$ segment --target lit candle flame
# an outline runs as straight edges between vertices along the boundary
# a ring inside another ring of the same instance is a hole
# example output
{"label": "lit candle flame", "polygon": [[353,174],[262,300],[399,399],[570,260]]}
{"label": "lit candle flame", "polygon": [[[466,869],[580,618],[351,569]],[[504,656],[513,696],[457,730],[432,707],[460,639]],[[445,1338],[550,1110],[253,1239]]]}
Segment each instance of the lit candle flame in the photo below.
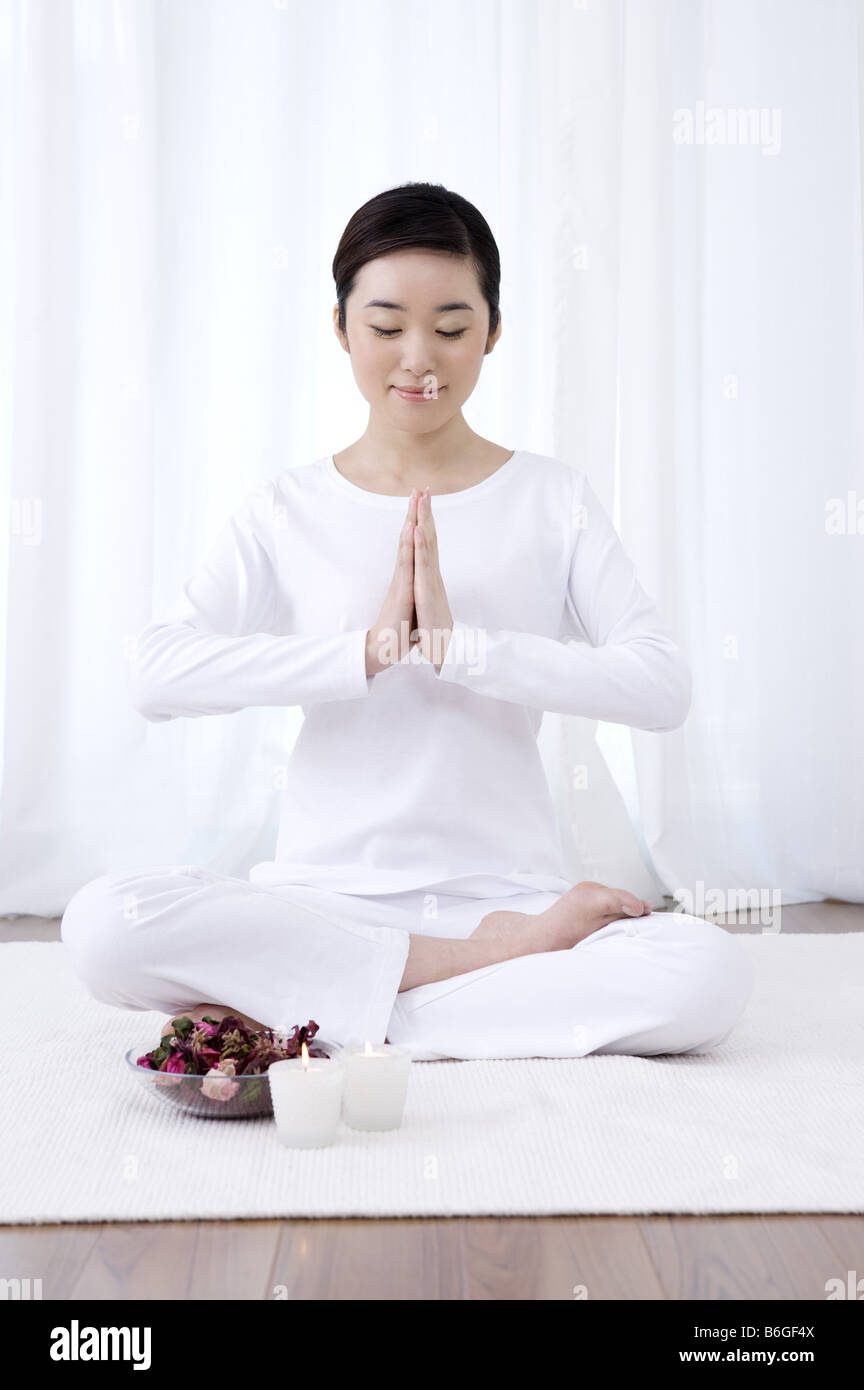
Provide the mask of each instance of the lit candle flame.
{"label": "lit candle flame", "polygon": [[302,1059],[304,1072],[308,1072],[309,1058],[308,1049],[305,1040],[301,1045],[301,1057]]}

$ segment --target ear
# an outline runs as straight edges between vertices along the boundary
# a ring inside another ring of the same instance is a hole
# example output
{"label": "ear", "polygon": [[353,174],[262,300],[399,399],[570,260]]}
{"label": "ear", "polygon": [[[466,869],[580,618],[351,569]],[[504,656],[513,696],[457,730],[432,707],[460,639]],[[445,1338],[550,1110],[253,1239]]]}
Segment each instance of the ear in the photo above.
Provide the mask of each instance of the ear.
{"label": "ear", "polygon": [[339,325],[339,308],[338,300],[333,309],[333,321],[334,331],[341,347],[350,354],[350,347],[348,343],[347,336],[342,331]]}
{"label": "ear", "polygon": [[488,335],[487,342],[484,355],[491,353],[501,334],[502,326],[502,316],[499,308],[498,321],[495,330],[493,334]]}

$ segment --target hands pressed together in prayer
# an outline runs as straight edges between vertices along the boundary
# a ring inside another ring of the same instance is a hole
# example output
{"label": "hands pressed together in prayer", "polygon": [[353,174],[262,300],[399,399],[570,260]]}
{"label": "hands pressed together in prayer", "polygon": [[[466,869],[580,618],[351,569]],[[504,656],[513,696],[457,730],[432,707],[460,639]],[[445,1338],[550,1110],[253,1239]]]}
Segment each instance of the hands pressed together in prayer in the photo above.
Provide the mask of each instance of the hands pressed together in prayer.
{"label": "hands pressed together in prayer", "polygon": [[439,670],[446,654],[452,631],[453,619],[439,565],[437,538],[431,507],[431,489],[414,489],[411,494],[407,514],[400,533],[393,576],[376,622],[366,635],[366,675],[371,676],[402,660],[412,646],[419,646],[421,654]]}

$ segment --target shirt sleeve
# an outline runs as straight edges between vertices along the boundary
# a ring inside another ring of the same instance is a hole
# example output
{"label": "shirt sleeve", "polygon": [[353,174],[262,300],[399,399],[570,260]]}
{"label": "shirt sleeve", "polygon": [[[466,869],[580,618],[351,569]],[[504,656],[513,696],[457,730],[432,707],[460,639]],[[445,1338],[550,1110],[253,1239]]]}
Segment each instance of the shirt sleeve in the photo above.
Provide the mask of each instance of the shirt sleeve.
{"label": "shirt sleeve", "polygon": [[275,485],[270,478],[256,488],[229,519],[163,621],[153,621],[140,631],[133,642],[128,667],[128,688],[134,708],[152,723],[176,718],[231,713],[250,706],[286,706],[367,697],[374,678],[366,676],[366,629],[323,635],[284,635],[278,633],[278,575],[273,543]]}
{"label": "shirt sleeve", "polygon": [[436,672],[438,679],[459,684],[485,696],[561,714],[572,714],[657,732],[671,731],[683,723],[691,704],[692,682],[689,666],[636,575],[636,571],[612,523],[584,474],[576,470],[570,515],[572,555],[560,638],[509,630],[472,627],[456,619],[444,658]]}

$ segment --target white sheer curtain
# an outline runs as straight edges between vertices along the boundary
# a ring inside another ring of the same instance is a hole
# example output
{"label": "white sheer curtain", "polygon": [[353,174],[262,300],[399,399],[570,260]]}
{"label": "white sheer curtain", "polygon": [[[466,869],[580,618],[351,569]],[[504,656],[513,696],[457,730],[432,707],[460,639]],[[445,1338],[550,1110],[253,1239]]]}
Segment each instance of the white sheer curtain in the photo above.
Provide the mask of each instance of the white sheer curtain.
{"label": "white sheer curtain", "polygon": [[[692,712],[685,726],[665,741],[633,731],[643,828],[657,870],[670,888],[724,907],[735,892],[789,903],[831,897],[864,902],[864,622],[864,338],[862,164],[864,19],[861,6],[841,0],[820,4],[728,1],[722,4],[628,6],[624,33],[620,315],[620,517],[630,552],[689,652],[696,680]],[[692,113],[692,143],[669,143],[670,126],[687,135],[686,112]],[[738,111],[759,113],[742,141]]]}
{"label": "white sheer curtain", "polygon": [[[364,430],[367,409],[331,329],[333,251],[348,216],[373,193],[413,178],[442,182],[477,203],[492,225],[502,254],[502,337],[465,412],[473,428],[505,445],[554,454],[586,469],[694,670],[694,707],[684,728],[664,736],[547,714],[540,743],[556,793],[570,874],[624,885],[659,902],[665,893],[781,889],[783,903],[833,896],[863,901],[861,755],[864,480],[862,473],[862,15],[856,0],[715,0],[442,0],[433,7],[376,0],[291,0],[5,0],[0,9],[0,495],[6,515],[0,543],[0,913],[58,914],[80,883],[112,868],[193,860],[238,875],[272,851],[281,774],[299,725],[299,712],[250,709],[231,716],[148,726],[127,704],[124,653],[137,629],[166,608],[233,508],[258,479],[346,446]],[[725,113],[741,107],[769,114],[734,145]],[[830,523],[840,498],[847,524]]]}

